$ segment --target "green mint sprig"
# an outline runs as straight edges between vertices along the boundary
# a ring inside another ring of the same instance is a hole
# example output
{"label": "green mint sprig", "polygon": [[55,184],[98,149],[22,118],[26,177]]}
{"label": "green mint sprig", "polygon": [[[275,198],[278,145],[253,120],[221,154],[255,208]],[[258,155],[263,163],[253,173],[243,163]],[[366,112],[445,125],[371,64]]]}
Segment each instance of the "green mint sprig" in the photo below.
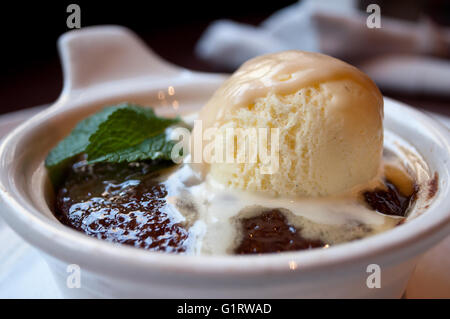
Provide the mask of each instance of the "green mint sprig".
{"label": "green mint sprig", "polygon": [[170,160],[171,151],[174,143],[166,137],[165,128],[181,122],[181,118],[166,118],[157,116],[151,108],[145,108],[134,104],[124,103],[119,105],[108,107],[78,123],[71,133],[54,148],[50,151],[45,161],[45,165],[48,170],[51,179],[54,185],[58,185],[63,177],[65,169],[81,154],[87,154],[87,164],[102,162],[117,163],[150,160]]}

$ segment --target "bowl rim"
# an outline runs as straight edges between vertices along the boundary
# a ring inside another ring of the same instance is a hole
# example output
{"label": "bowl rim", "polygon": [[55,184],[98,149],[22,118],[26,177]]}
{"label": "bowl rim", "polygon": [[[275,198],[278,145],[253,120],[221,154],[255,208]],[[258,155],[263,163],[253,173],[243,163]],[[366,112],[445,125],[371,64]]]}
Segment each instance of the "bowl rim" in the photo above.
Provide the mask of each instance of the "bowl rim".
{"label": "bowl rim", "polygon": [[[398,259],[412,249],[416,249],[420,246],[431,246],[425,239],[433,237],[434,242],[444,237],[447,233],[445,228],[450,224],[450,201],[445,199],[450,197],[450,187],[448,183],[441,184],[437,195],[427,212],[392,230],[358,241],[341,244],[329,248],[274,254],[235,256],[197,256],[172,254],[148,251],[138,248],[115,244],[87,236],[45,216],[22,197],[18,196],[21,191],[10,177],[9,171],[11,167],[6,158],[11,148],[22,138],[46,121],[66,110],[54,109],[49,108],[25,122],[8,135],[2,142],[0,148],[0,196],[9,207],[6,211],[5,219],[18,233],[33,245],[38,247],[49,255],[68,262],[72,259],[80,259],[87,268],[95,270],[97,262],[109,263],[112,272],[120,276],[124,267],[138,271],[154,271],[184,273],[220,276],[232,274],[237,275],[256,275],[269,272],[304,271],[312,271],[344,265],[352,265],[369,260],[380,254],[387,255],[395,254]],[[385,101],[399,109],[406,118],[412,117],[426,125],[430,131],[442,144],[450,158],[450,137],[448,130],[426,115],[400,102],[385,97]],[[450,169],[450,162],[446,161],[442,167],[448,173]],[[62,103],[67,98],[63,96],[55,104]],[[398,252],[403,247],[402,253]]]}

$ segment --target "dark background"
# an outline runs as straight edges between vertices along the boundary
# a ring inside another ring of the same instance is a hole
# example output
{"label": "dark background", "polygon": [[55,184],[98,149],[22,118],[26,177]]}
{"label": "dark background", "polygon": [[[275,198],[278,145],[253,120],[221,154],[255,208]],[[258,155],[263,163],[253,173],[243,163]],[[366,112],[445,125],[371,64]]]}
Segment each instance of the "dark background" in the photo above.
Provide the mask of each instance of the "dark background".
{"label": "dark background", "polygon": [[[194,55],[193,49],[201,34],[212,21],[223,18],[257,25],[274,12],[295,2],[283,0],[271,1],[210,1],[206,2],[190,1],[90,1],[28,2],[18,1],[0,5],[1,16],[0,21],[2,45],[2,53],[0,73],[0,95],[1,101],[0,114],[33,106],[49,103],[56,100],[62,87],[62,76],[56,46],[58,36],[67,31],[66,22],[67,17],[66,8],[69,3],[78,3],[81,8],[81,21],[82,27],[101,24],[120,24],[129,27],[140,35],[148,45],[164,58],[176,64],[192,69],[206,71],[233,71],[220,69],[201,60]],[[378,1],[362,0],[360,6],[365,8],[368,3],[377,3],[381,5],[383,16],[395,16],[415,20],[425,13],[441,25],[450,25],[450,1],[445,0],[417,1]],[[413,95],[404,96],[391,92],[382,92],[387,95],[416,106],[450,115],[450,100],[440,97],[421,96]]]}

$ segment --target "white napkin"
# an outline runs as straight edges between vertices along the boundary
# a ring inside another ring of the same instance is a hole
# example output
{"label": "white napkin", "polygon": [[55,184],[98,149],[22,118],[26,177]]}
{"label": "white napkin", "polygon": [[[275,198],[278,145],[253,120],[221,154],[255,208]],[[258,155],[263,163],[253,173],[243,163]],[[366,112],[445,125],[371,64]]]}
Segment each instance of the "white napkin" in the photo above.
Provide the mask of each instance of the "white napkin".
{"label": "white napkin", "polygon": [[358,66],[366,72],[383,88],[411,93],[450,95],[450,62],[437,56],[448,56],[450,45],[450,28],[439,28],[426,19],[416,23],[384,17],[381,7],[381,28],[367,28],[366,21],[370,13],[360,11],[355,8],[355,1],[351,0],[304,0],[275,13],[257,27],[226,20],[219,20],[209,26],[197,44],[196,51],[201,58],[230,69],[234,69],[248,59],[261,54],[291,49],[320,52],[340,58]]}

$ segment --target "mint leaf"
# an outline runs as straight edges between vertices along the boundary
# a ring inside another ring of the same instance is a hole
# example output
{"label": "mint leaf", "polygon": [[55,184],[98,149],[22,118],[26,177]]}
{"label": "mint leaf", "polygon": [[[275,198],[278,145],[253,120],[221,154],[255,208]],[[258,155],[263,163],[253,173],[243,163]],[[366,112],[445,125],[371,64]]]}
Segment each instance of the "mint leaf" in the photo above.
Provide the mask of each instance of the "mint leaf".
{"label": "mint leaf", "polygon": [[131,162],[146,160],[154,160],[158,159],[167,160],[171,160],[171,152],[175,141],[168,140],[165,133],[162,133],[146,139],[139,144],[106,154],[89,161],[90,164],[100,162],[112,162],[114,163]]}
{"label": "mint leaf", "polygon": [[[126,155],[128,149],[133,150],[133,146],[140,144],[145,140],[164,132],[167,127],[180,121],[180,118],[170,119],[158,117],[154,114],[153,109],[146,109],[133,106],[129,106],[131,107],[119,109],[110,115],[107,121],[101,123],[95,133],[90,136],[89,140],[89,144],[86,149],[89,162],[98,162],[100,158],[111,162],[117,162],[112,158],[119,158],[113,155],[120,153],[121,161],[134,161],[128,159]],[[153,154],[148,153],[148,159],[152,158]],[[141,153],[141,159],[145,159],[143,155]]]}
{"label": "mint leaf", "polygon": [[53,149],[49,153],[45,161],[50,177],[54,185],[58,185],[61,181],[68,166],[72,164],[79,155],[85,153],[89,164],[101,162],[117,163],[160,159],[170,161],[170,155],[174,142],[166,139],[165,128],[180,122],[180,118],[169,119],[157,116],[151,108],[145,108],[134,104],[124,103],[119,105],[106,108],[78,123],[72,132]]}
{"label": "mint leaf", "polygon": [[50,167],[55,166],[75,156],[84,152],[89,143],[89,139],[93,132],[97,130],[99,125],[105,121],[113,112],[122,107],[126,107],[126,105],[121,105],[117,106],[109,107],[79,122],[69,135],[50,151],[45,161],[45,166]]}

